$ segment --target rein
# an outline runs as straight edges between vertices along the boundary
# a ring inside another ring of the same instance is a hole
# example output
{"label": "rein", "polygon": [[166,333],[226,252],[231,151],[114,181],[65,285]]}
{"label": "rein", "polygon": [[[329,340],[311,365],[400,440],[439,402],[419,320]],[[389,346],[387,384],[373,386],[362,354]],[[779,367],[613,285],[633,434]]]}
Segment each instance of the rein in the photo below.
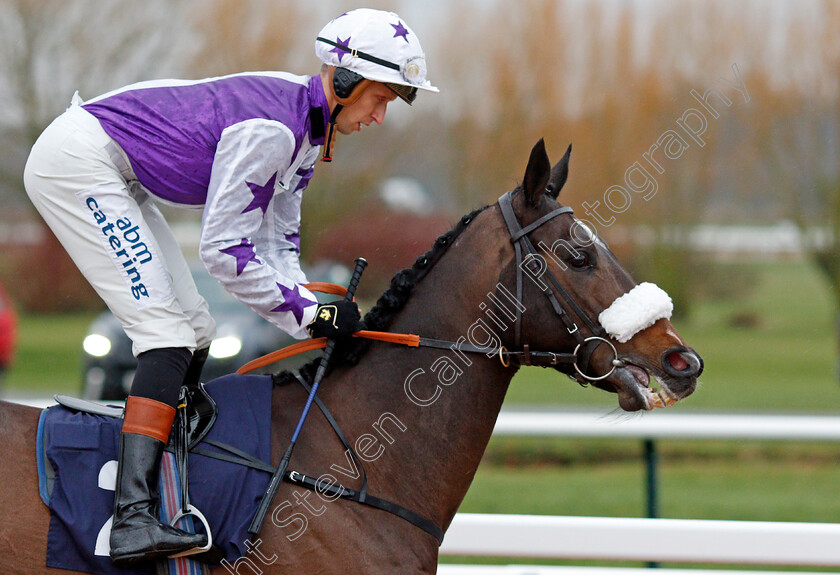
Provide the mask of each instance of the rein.
{"label": "rein", "polygon": [[[552,286],[542,285],[541,289],[567,330],[578,341],[573,353],[531,350],[529,344],[521,344],[522,305],[516,306],[514,347],[522,350],[510,351],[501,346],[496,354],[488,354],[488,348],[476,346],[470,343],[426,338],[417,335],[365,330],[355,332],[352,336],[412,347],[424,347],[450,350],[468,353],[479,353],[490,356],[497,355],[503,366],[508,367],[513,363],[518,365],[548,367],[571,365],[579,376],[589,381],[597,381],[610,376],[618,365],[618,354],[613,344],[606,338],[604,329],[589,317],[562,286],[550,270],[547,275]],[[524,289],[523,268],[537,262],[540,256],[527,235],[558,216],[573,213],[572,207],[561,206],[524,227],[520,225],[512,206],[512,192],[508,192],[499,198],[498,203],[514,246],[516,262],[516,300],[521,303]],[[268,354],[247,363],[237,370],[237,374],[245,374],[298,354],[326,347],[327,338],[318,338],[303,341]],[[593,351],[602,344],[608,344],[614,356],[611,370],[602,376],[591,376],[586,373]],[[311,291],[341,296],[346,293],[346,288],[340,285],[323,282],[313,282],[304,286]],[[592,335],[586,338],[581,334],[578,326],[557,298],[558,293],[567,306],[583,321]]]}

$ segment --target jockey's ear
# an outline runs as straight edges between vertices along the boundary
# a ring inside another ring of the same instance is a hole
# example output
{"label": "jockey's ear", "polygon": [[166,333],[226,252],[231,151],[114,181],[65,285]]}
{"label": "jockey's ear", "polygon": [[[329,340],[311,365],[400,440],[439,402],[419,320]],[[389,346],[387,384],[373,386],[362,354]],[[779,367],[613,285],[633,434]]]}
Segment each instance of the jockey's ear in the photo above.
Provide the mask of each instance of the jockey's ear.
{"label": "jockey's ear", "polygon": [[525,196],[527,205],[533,207],[539,204],[548,184],[551,170],[549,160],[545,148],[544,140],[540,139],[532,149],[528,164],[523,182],[523,189]]}
{"label": "jockey's ear", "polygon": [[561,160],[552,168],[549,182],[546,191],[550,197],[556,200],[562,188],[567,181],[570,156],[572,148],[571,143]]}

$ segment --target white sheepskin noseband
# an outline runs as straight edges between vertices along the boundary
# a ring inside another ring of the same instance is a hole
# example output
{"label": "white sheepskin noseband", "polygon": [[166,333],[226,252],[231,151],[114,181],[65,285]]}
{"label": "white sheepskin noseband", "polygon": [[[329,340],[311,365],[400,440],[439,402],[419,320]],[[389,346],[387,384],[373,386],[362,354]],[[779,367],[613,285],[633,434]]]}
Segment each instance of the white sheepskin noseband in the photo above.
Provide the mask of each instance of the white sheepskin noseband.
{"label": "white sheepskin noseband", "polygon": [[673,309],[673,302],[666,292],[654,284],[646,282],[636,286],[627,293],[619,297],[606,309],[599,316],[599,321],[608,334],[621,343],[627,342],[637,333],[651,326],[658,320],[663,318],[670,319]]}

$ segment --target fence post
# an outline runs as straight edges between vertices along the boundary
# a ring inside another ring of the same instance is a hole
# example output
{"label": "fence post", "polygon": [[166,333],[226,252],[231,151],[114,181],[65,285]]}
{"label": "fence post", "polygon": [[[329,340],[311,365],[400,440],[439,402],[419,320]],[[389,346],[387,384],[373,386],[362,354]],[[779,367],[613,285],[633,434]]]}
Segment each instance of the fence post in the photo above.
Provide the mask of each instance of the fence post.
{"label": "fence post", "polygon": [[[646,466],[647,500],[647,518],[658,518],[659,511],[658,474],[658,455],[654,439],[647,438],[643,441]],[[659,568],[659,562],[648,562],[648,568]]]}

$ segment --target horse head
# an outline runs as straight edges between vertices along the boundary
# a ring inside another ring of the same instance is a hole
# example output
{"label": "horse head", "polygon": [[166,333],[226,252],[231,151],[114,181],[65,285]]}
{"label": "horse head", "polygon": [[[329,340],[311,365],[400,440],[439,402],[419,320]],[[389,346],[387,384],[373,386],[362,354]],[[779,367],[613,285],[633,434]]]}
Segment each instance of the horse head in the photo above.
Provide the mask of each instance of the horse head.
{"label": "horse head", "polygon": [[[666,293],[652,284],[637,285],[603,240],[568,208],[558,203],[557,198],[567,179],[571,146],[555,166],[551,166],[542,139],[533,147],[522,185],[499,200],[499,205],[511,236],[510,263],[506,269],[507,285],[514,286],[523,310],[517,320],[520,324],[506,342],[509,350],[522,350],[514,357],[521,362],[537,357],[536,364],[553,367],[576,380],[617,394],[620,407],[628,411],[668,406],[692,393],[704,366],[701,357],[685,343],[669,320],[672,304]],[[564,363],[555,362],[557,358],[568,357],[570,350],[572,359]]]}

